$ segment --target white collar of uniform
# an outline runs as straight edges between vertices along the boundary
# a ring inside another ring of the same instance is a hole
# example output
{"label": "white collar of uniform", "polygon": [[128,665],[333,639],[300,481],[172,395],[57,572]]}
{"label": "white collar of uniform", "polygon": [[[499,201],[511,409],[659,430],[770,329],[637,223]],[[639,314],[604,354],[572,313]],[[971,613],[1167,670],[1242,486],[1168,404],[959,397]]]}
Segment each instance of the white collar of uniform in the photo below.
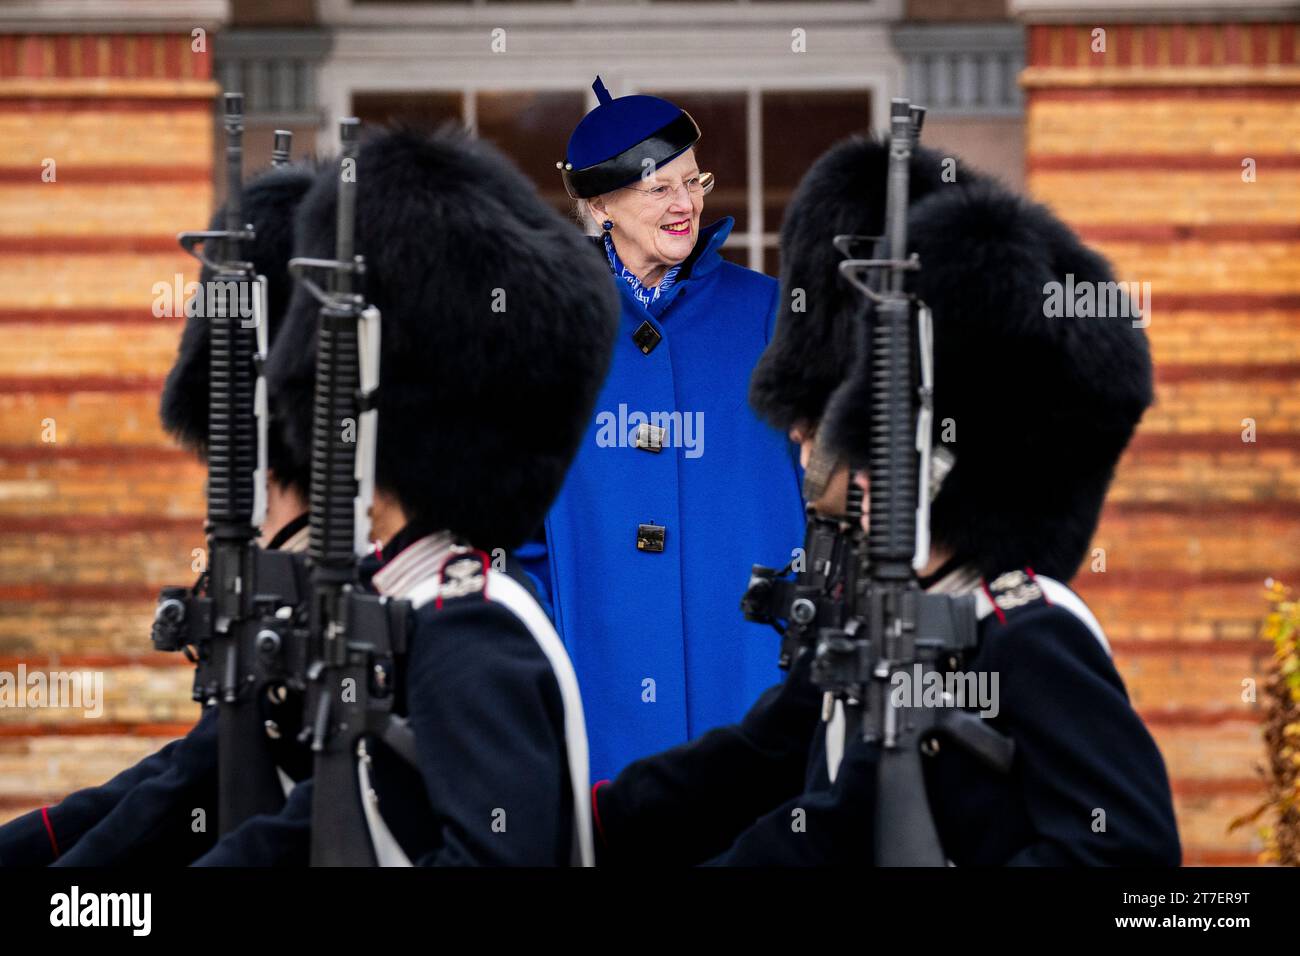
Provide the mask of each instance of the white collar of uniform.
{"label": "white collar of uniform", "polygon": [[295,553],[305,552],[308,548],[310,536],[310,525],[306,524],[283,542],[277,550]]}
{"label": "white collar of uniform", "polygon": [[981,584],[981,578],[977,569],[972,565],[962,565],[950,572],[927,589],[927,593],[956,595],[960,595],[977,591]]}
{"label": "white collar of uniform", "polygon": [[[1066,585],[1055,579],[1042,575],[1034,574],[1032,580],[1048,603],[1058,606],[1072,614],[1081,621],[1097,640],[1108,657],[1113,655],[1108,640],[1100,624],[1084,601]],[[995,606],[988,592],[983,586],[983,582],[976,571],[975,579],[976,608],[977,620],[981,621],[995,612]]]}
{"label": "white collar of uniform", "polygon": [[371,581],[380,594],[406,599],[416,586],[432,577],[438,572],[448,556],[461,549],[449,531],[438,531],[415,541],[404,549],[375,573]]}

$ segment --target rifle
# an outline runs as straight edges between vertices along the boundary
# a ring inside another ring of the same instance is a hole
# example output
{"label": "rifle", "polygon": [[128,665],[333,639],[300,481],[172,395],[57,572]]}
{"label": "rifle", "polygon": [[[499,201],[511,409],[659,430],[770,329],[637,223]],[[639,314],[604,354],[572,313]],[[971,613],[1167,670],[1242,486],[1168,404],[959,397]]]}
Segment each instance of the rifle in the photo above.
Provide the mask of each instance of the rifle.
{"label": "rifle", "polygon": [[[242,244],[254,238],[252,226],[242,221],[242,94],[224,94],[224,122],[227,139],[227,194],[224,229],[180,233],[178,243],[213,273],[196,304],[209,321],[209,409],[207,533],[210,565],[193,588],[164,587],[156,613],[152,636],[156,650],[184,652],[196,665],[193,699],[218,709],[219,833],[226,834],[254,814],[276,812],[283,803],[283,790],[267,738],[278,736],[278,727],[266,716],[297,667],[289,661],[294,608],[301,603],[304,582],[300,565],[287,553],[262,551],[255,542],[266,515],[267,408],[261,368],[268,346],[266,282],[242,256]],[[207,254],[210,246],[218,250],[216,259]]]}
{"label": "rifle", "polygon": [[[812,679],[828,698],[844,704],[846,730],[880,746],[874,827],[875,865],[943,866],[946,859],[928,802],[922,757],[936,754],[944,741],[962,748],[997,770],[1009,770],[1014,745],[972,713],[953,707],[913,707],[893,696],[895,674],[910,682],[934,672],[956,669],[977,644],[975,597],[925,593],[915,573],[929,562],[929,499],[933,378],[931,317],[928,308],[906,289],[906,277],[922,267],[916,256],[906,255],[910,160],[923,123],[924,109],[894,98],[892,108],[884,237],[837,235],[832,242],[844,257],[838,270],[869,302],[860,319],[867,324],[871,381],[869,473],[869,531],[860,531],[861,491],[852,486],[844,520],[809,515],[806,547],[808,565],[792,580],[779,580],[788,573],[755,566],[746,611],[751,620],[772,620],[783,633],[782,662],[786,666],[799,646],[813,648]],[[869,258],[853,258],[851,250],[865,242],[874,250]]]}
{"label": "rifle", "polygon": [[852,511],[841,519],[821,516],[809,507],[806,514],[805,542],[795,559],[779,570],[757,564],[752,566],[751,575],[740,609],[748,621],[772,625],[782,637],[778,665],[788,670],[801,648],[813,645],[819,628],[844,627],[850,608],[846,597],[854,593],[850,575],[856,570],[853,560],[856,530],[851,524]]}
{"label": "rifle", "polygon": [[952,742],[997,769],[1008,770],[1013,754],[1012,743],[972,713],[957,709],[949,698],[943,707],[915,707],[893,695],[896,674],[909,681],[954,668],[977,646],[975,598],[923,592],[915,573],[929,561],[928,510],[933,377],[930,311],[905,289],[907,274],[922,268],[916,256],[906,256],[910,157],[923,122],[924,110],[897,98],[891,105],[891,133],[883,256],[841,261],[840,272],[874,306],[863,312],[868,325],[872,385],[869,460],[870,520],[864,546],[858,549],[857,589],[848,626],[820,630],[813,665],[813,681],[845,704],[846,724],[880,746],[874,831],[876,865],[945,865],[945,856],[927,798],[922,757],[938,753],[941,741]]}
{"label": "rifle", "polygon": [[[354,250],[357,183],[358,119],[340,120],[341,153],[339,167],[335,259],[293,258],[289,271],[320,304],[317,361],[313,411],[309,563],[311,571],[310,631],[306,721],[301,738],[312,746],[314,779],[311,862],[315,866],[368,866],[380,861],[367,829],[377,810],[369,784],[371,736],[386,738],[398,722],[393,715],[397,660],[404,652],[409,604],[359,590],[358,558],[369,551],[369,509],[373,492],[376,428],[375,399],[379,374],[380,316],[357,287],[365,277],[365,262]],[[323,271],[327,283],[322,289],[311,276]]]}

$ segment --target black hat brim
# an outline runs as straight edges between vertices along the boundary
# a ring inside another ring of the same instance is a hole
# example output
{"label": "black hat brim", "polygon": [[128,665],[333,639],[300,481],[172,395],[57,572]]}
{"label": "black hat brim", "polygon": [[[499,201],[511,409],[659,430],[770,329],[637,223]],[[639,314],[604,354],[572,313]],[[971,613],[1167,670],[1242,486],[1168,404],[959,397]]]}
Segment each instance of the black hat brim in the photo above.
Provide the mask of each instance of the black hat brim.
{"label": "black hat brim", "polygon": [[563,168],[562,176],[566,189],[571,198],[593,198],[635,182],[648,169],[654,169],[667,164],[697,143],[701,137],[699,127],[685,110],[650,136],[609,159],[580,169]]}

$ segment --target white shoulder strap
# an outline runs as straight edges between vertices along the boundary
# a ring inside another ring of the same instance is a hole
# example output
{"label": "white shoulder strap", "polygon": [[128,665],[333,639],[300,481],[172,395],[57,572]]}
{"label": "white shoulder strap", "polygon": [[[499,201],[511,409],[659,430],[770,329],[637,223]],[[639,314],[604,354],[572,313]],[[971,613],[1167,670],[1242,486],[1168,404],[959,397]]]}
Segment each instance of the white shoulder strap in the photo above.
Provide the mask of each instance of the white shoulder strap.
{"label": "white shoulder strap", "polygon": [[825,743],[826,759],[826,765],[829,781],[834,784],[844,754],[846,735],[846,719],[842,701],[837,698],[834,702],[831,718],[826,723]]}
{"label": "white shoulder strap", "polygon": [[[560,690],[564,708],[566,746],[574,808],[574,842],[573,865],[594,866],[594,843],[590,802],[588,745],[581,696],[575,672],[562,642],[546,614],[523,586],[502,572],[489,569],[485,597],[506,607],[523,623],[548,659]],[[434,576],[416,586],[407,597],[416,609],[437,598],[441,585],[440,577]],[[391,848],[395,843],[379,815],[366,813],[376,848]]]}
{"label": "white shoulder strap", "polygon": [[360,791],[364,816],[366,820],[377,863],[380,867],[411,867],[413,864],[387,826],[379,809],[379,798],[371,783],[368,758],[359,758],[357,762],[358,784]]}
{"label": "white shoulder strap", "polygon": [[487,597],[504,605],[521,620],[534,637],[550,663],[560,689],[565,713],[565,735],[574,809],[575,850],[574,865],[594,866],[594,839],[592,830],[591,795],[589,784],[589,751],[581,695],[575,671],[563,643],[546,614],[523,586],[504,573],[490,569]]}

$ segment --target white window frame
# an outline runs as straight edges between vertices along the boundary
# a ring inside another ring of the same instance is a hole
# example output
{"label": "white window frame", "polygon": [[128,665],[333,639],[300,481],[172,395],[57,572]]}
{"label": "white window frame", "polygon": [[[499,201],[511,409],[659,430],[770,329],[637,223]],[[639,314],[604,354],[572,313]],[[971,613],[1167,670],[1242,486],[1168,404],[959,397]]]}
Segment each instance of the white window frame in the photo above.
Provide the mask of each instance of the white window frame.
{"label": "white window frame", "polygon": [[[888,19],[901,13],[901,1],[810,3],[589,4],[476,4],[470,7],[357,5],[348,0],[320,0],[321,20],[334,26],[334,42],[318,73],[319,97],[325,120],[317,145],[325,154],[337,148],[337,120],[349,112],[354,92],[459,92],[462,97],[464,122],[476,128],[478,92],[585,90],[588,109],[597,102],[589,87],[596,72],[616,96],[651,88],[659,92],[740,93],[746,97],[748,230],[729,239],[729,247],[746,247],[749,267],[762,270],[764,250],[777,245],[777,235],[765,227],[763,205],[761,97],[764,92],[867,91],[876,132],[887,132],[888,102],[903,89],[904,67],[890,39]],[[492,29],[506,29],[507,52],[495,55],[489,50]],[[792,29],[805,29],[807,53],[791,52]],[[673,69],[666,76],[660,49],[672,49]]]}

